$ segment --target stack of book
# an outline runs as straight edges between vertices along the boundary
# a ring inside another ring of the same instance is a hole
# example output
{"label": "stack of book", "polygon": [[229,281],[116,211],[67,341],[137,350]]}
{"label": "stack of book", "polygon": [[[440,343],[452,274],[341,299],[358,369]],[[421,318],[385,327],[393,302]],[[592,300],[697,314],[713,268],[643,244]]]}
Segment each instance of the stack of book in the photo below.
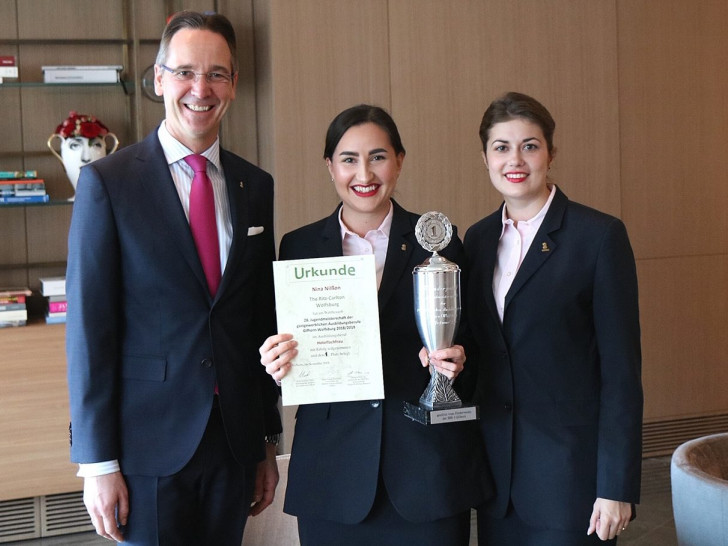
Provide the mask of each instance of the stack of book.
{"label": "stack of book", "polygon": [[40,279],[41,287],[41,295],[46,298],[46,309],[45,320],[47,324],[61,323],[65,323],[67,306],[65,277],[45,277]]}
{"label": "stack of book", "polygon": [[13,288],[9,289],[0,289],[0,328],[23,326],[27,324],[27,316],[26,297],[31,296],[31,291],[26,288]]}
{"label": "stack of book", "polygon": [[38,178],[37,171],[31,170],[26,171],[0,171],[0,204],[49,202],[49,197],[46,191],[45,183],[43,179]]}
{"label": "stack of book", "polygon": [[63,84],[96,83],[118,83],[120,80],[120,72],[124,67],[120,65],[73,65],[71,66],[42,66],[44,78],[44,83]]}

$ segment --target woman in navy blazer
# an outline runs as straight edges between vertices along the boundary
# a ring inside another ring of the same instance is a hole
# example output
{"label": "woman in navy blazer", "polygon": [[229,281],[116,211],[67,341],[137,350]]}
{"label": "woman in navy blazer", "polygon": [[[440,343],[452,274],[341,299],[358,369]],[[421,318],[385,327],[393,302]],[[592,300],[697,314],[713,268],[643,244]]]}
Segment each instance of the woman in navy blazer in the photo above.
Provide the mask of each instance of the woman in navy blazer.
{"label": "woman in navy blazer", "polygon": [[642,405],[640,336],[636,268],[625,227],[620,220],[571,201],[546,177],[554,156],[553,135],[555,124],[546,108],[529,96],[510,92],[489,105],[480,127],[484,161],[493,185],[503,195],[504,205],[469,229],[464,240],[468,278],[464,306],[474,345],[465,344],[478,372],[475,402],[481,404],[481,430],[496,485],[496,496],[479,509],[479,544],[579,545],[614,539],[627,527],[639,498],[640,482]]}
{"label": "woman in navy blazer", "polygon": [[[403,401],[417,401],[429,382],[429,371],[417,357],[422,347],[414,316],[412,270],[430,255],[417,243],[414,230],[419,216],[406,211],[391,199],[405,155],[396,126],[384,109],[363,104],[343,111],[333,121],[328,130],[324,157],[342,203],[331,216],[284,235],[280,249],[281,260],[348,255],[356,244],[376,255],[379,286],[378,294],[385,395],[383,400],[302,405],[298,408],[284,511],[298,517],[301,545],[463,545],[469,542],[470,508],[482,502],[490,491],[489,475],[485,471],[474,422],[426,426],[408,419],[403,413]],[[270,337],[261,348],[262,362],[277,382],[290,370],[296,343],[288,333]],[[452,379],[462,370],[465,357],[462,347],[456,346],[430,354],[430,363]],[[462,246],[456,235],[442,254],[456,262],[462,260]]]}

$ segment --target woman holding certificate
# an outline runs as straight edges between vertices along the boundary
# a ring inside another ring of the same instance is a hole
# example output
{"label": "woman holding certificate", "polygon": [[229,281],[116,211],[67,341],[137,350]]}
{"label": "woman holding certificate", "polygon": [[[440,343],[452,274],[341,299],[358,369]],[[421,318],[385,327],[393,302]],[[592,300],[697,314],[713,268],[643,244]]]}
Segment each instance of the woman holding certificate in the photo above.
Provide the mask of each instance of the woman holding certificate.
{"label": "woman holding certificate", "polygon": [[[406,156],[396,125],[387,112],[377,106],[361,105],[344,110],[330,124],[326,138],[324,158],[341,203],[331,216],[284,235],[280,249],[280,260],[373,254],[376,266],[385,399],[300,405],[297,413],[284,510],[297,517],[302,546],[397,544],[465,546],[469,543],[470,509],[486,499],[490,492],[490,479],[477,438],[477,428],[474,421],[425,426],[404,416],[403,402],[417,400],[428,385],[430,373],[418,356],[422,346],[414,315],[412,270],[431,255],[416,242],[415,229],[419,216],[405,210],[391,198]],[[268,339],[260,349],[262,363],[277,382],[286,376],[297,353],[295,338],[283,332]],[[462,347],[456,345],[430,354],[430,364],[452,380],[461,372],[466,358]],[[456,234],[442,255],[457,263],[462,260],[462,246]]]}

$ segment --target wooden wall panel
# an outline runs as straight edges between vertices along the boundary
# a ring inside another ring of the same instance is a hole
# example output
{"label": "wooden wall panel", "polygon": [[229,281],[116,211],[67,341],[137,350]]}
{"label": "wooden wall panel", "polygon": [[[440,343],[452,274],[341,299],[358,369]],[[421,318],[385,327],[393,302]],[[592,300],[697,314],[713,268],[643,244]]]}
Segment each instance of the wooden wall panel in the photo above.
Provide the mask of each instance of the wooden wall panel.
{"label": "wooden wall panel", "polygon": [[502,199],[492,188],[480,156],[481,145],[478,135],[480,120],[489,102],[506,91],[514,90],[533,95],[549,109],[557,122],[555,141],[558,150],[551,177],[573,199],[619,216],[620,210],[616,36],[616,15],[613,2],[579,2],[560,0],[545,3],[522,1],[504,3],[463,0],[448,3],[431,0],[399,0],[390,2],[390,44],[393,114],[401,129],[408,155],[400,189],[406,205],[416,210],[442,209],[464,229],[499,205]]}
{"label": "wooden wall panel", "polygon": [[[97,0],[21,0],[17,2],[19,36],[25,39],[101,39],[121,37],[124,29],[123,0],[105,0],[101,3]],[[65,64],[82,64],[69,59]]]}
{"label": "wooden wall panel", "polygon": [[728,256],[724,255],[692,256],[639,261],[641,322],[643,346],[643,382],[645,389],[645,421],[661,420],[707,414],[725,413],[728,409],[726,391],[728,384],[728,368],[725,364],[725,356],[728,352],[728,338],[725,334],[728,300],[725,295],[728,284]]}
{"label": "wooden wall panel", "polygon": [[390,108],[390,92],[388,60],[387,5],[386,0],[300,0],[294,3],[283,0],[261,0],[255,2],[257,50],[265,64],[259,64],[258,78],[261,91],[259,109],[260,122],[268,133],[261,141],[260,164],[276,176],[277,237],[286,232],[330,214],[338,201],[322,157],[326,129],[333,118],[342,109],[361,102],[371,102]]}
{"label": "wooden wall panel", "polygon": [[696,3],[687,3],[680,0],[665,0],[654,10],[655,3],[649,0],[619,2],[620,70],[620,107],[622,174],[625,217],[634,228],[633,241],[638,256],[642,258],[728,253],[728,228],[725,144],[728,140],[728,73],[725,69],[725,52],[728,47],[728,4],[723,0],[708,0]]}
{"label": "wooden wall panel", "polygon": [[623,212],[639,264],[643,337],[643,376],[646,420],[661,420],[727,412],[725,355],[728,348],[723,330],[728,310],[728,215],[725,208],[728,201],[723,143],[728,141],[728,72],[717,68],[724,65],[723,53],[728,45],[725,23],[728,19],[728,4],[721,0],[687,4],[678,0],[665,0],[656,10],[654,1],[618,1],[620,124],[620,147]]}

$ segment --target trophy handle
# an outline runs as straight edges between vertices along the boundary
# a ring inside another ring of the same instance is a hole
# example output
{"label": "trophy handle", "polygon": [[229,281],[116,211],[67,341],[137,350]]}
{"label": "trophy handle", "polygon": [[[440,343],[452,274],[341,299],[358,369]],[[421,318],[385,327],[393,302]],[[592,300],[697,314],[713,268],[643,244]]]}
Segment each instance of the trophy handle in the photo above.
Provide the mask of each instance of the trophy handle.
{"label": "trophy handle", "polygon": [[63,159],[59,153],[55,149],[53,145],[53,141],[57,138],[61,141],[63,141],[63,137],[61,137],[58,133],[54,133],[49,137],[47,141],[47,145],[52,154],[60,161],[62,165],[64,164]]}
{"label": "trophy handle", "polygon": [[111,139],[113,143],[112,147],[108,153],[109,155],[114,153],[117,149],[119,145],[119,141],[115,134],[110,132],[103,136],[105,143],[107,138]]}

